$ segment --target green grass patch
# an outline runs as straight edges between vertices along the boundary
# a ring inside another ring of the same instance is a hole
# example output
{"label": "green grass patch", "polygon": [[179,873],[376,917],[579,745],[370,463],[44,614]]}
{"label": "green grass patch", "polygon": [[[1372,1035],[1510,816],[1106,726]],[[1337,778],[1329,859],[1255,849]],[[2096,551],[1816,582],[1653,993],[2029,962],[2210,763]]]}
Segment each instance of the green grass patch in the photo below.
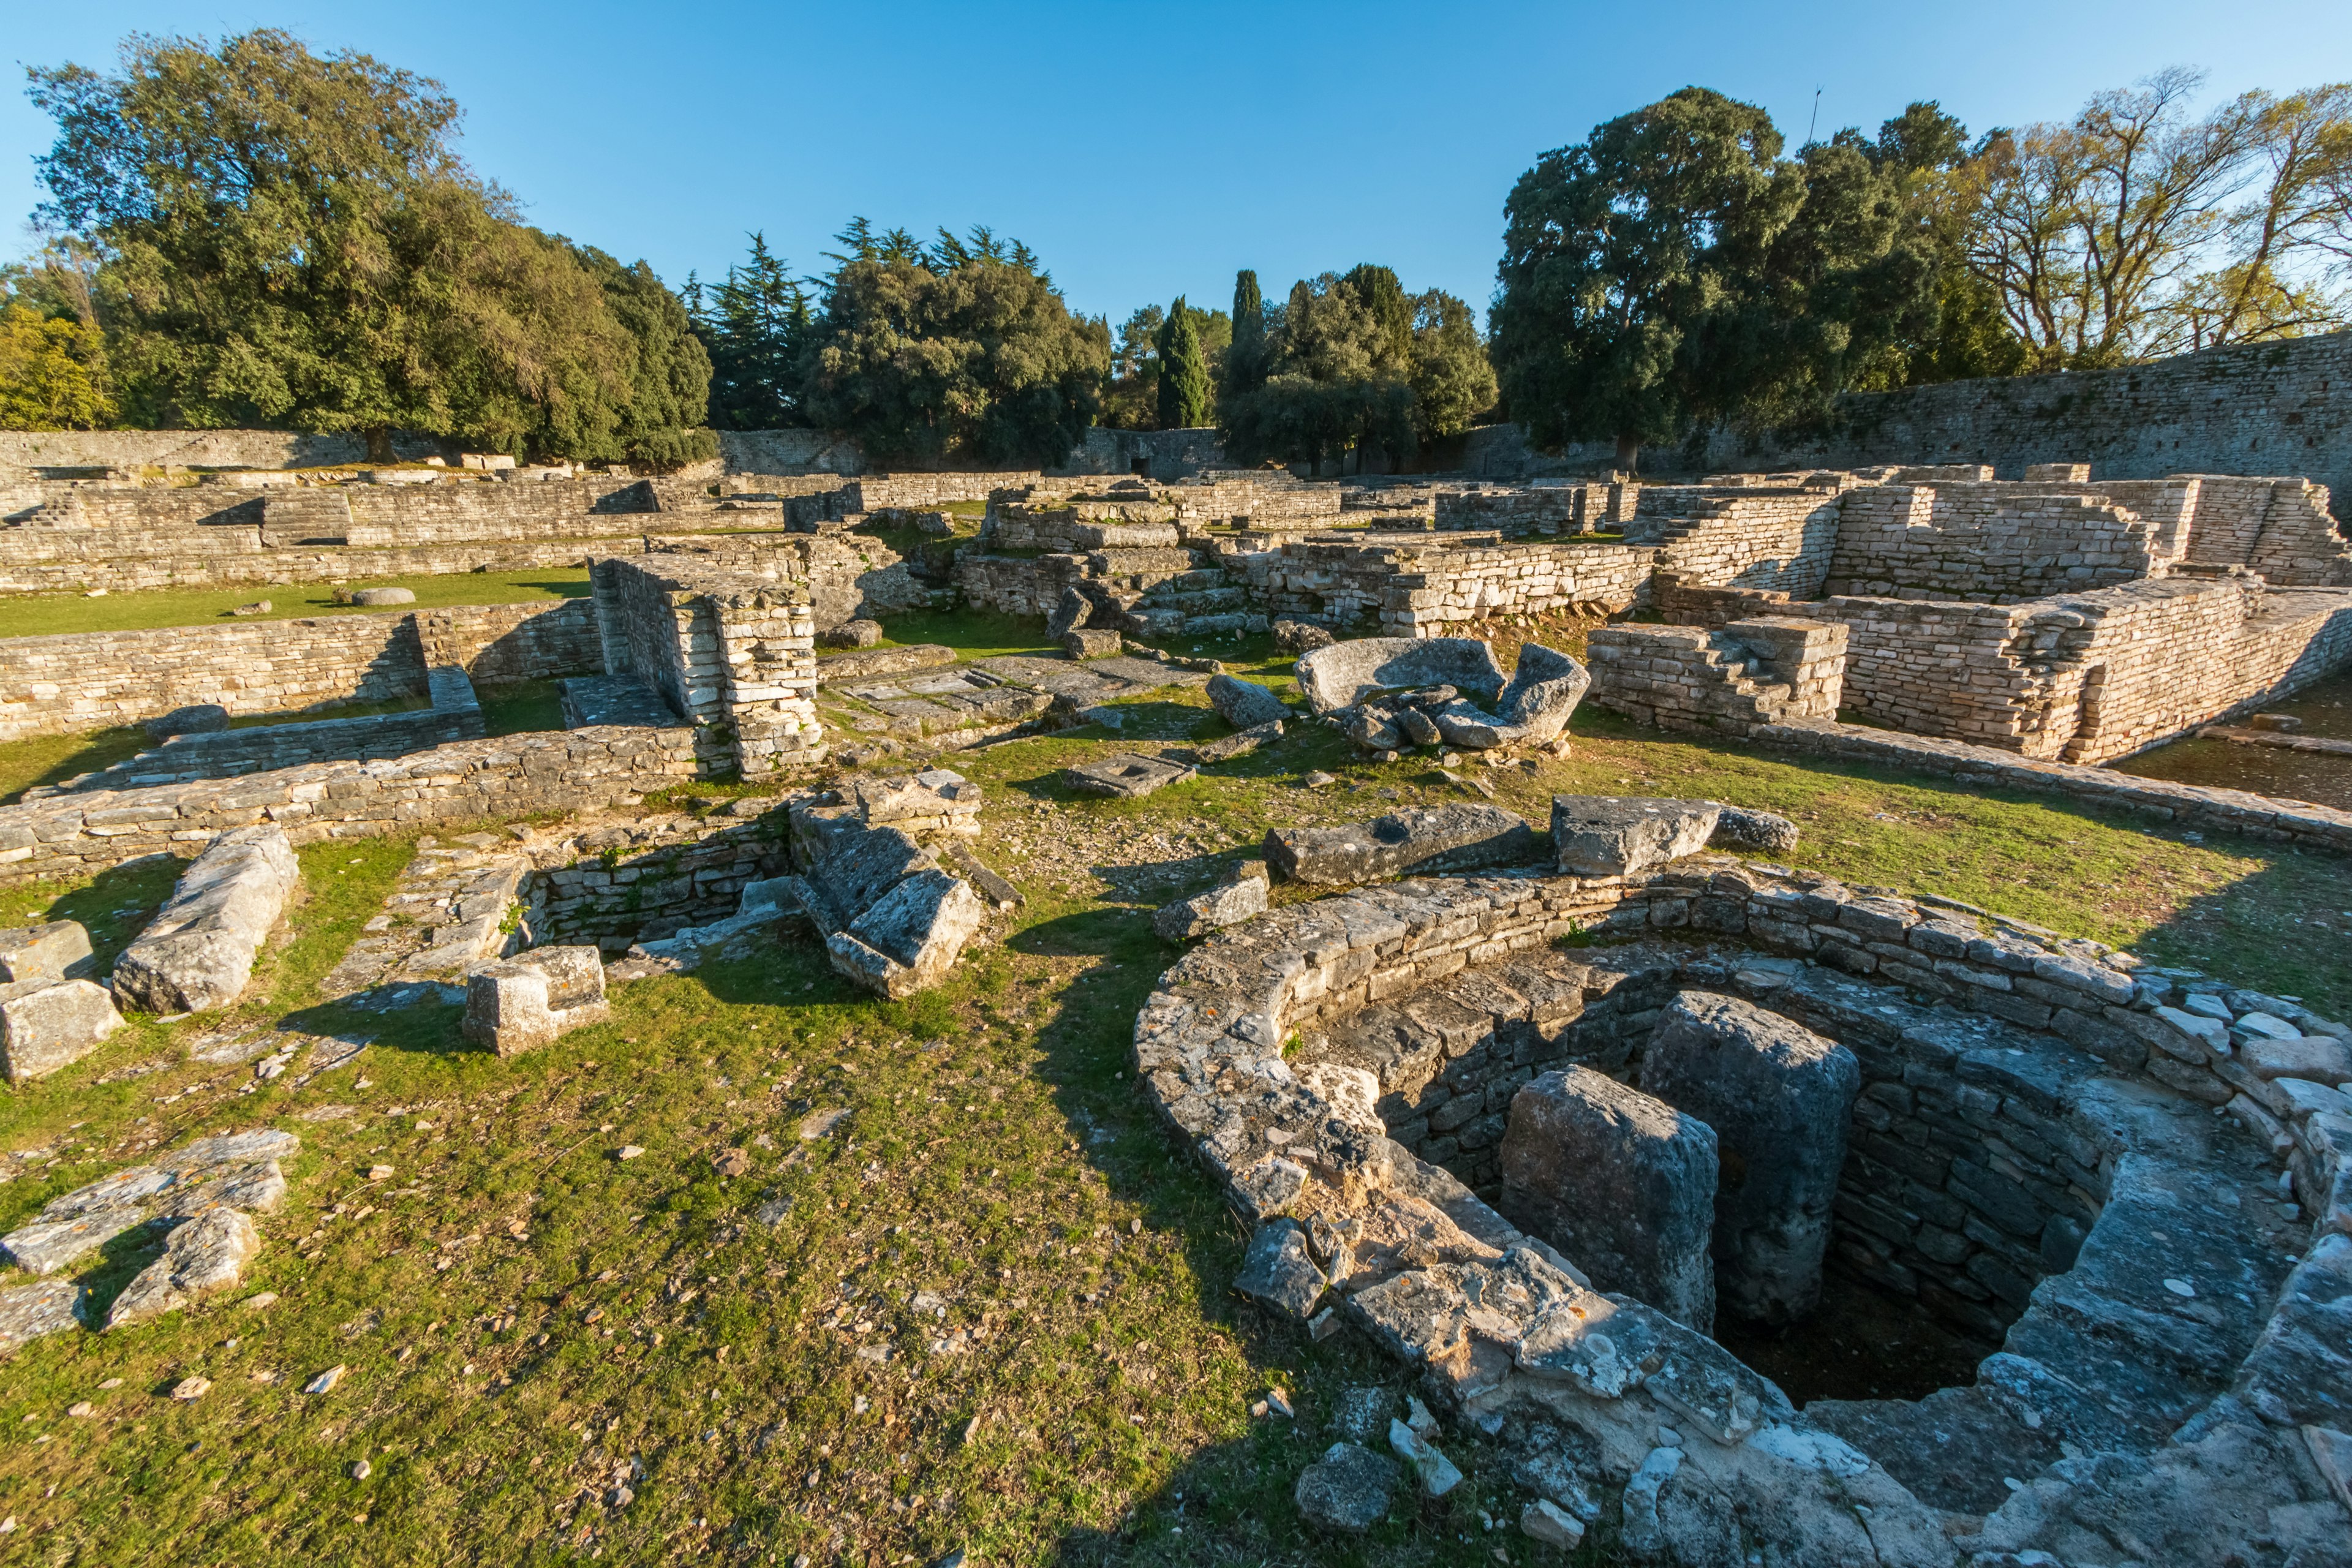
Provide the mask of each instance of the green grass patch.
{"label": "green grass patch", "polygon": [[400,614],[414,609],[458,605],[550,602],[588,595],[588,573],[580,567],[541,567],[511,571],[352,579],[348,587],[407,587],[417,595],[414,605],[371,609],[333,604],[331,584],[251,584],[240,587],[110,592],[97,598],[79,594],[10,595],[0,598],[0,637],[128,631],[229,622],[233,607],[268,598],[273,610],[251,619],[283,619],[327,615]]}

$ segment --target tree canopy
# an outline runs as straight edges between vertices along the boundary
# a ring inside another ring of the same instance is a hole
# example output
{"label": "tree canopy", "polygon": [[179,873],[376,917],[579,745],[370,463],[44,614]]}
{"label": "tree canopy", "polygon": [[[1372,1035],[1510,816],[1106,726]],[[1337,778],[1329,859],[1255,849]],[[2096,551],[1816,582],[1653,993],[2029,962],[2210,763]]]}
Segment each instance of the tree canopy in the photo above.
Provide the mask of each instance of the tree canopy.
{"label": "tree canopy", "polygon": [[30,70],[30,98],[58,122],[58,139],[38,164],[51,198],[36,216],[89,243],[98,257],[93,309],[109,339],[109,366],[127,418],[164,426],[258,425],[363,432],[381,453],[396,428],[554,455],[674,463],[714,446],[702,423],[708,362],[659,280],[519,224],[511,197],[471,174],[455,150],[459,109],[436,82],[350,51],[315,57],[288,33],[264,28],[221,42],[134,36],[123,45],[120,72],[108,77],[74,65]]}
{"label": "tree canopy", "polygon": [[[1409,297],[1392,269],[1366,263],[1348,272],[1299,280],[1277,310],[1263,306],[1254,273],[1241,273],[1236,285],[1236,320],[1250,321],[1248,361],[1229,374],[1218,421],[1228,454],[1246,463],[1266,458],[1316,461],[1342,451],[1378,452],[1392,461],[1410,458],[1428,438],[1458,434],[1494,402],[1496,384],[1472,311],[1465,303],[1438,289]],[[1237,328],[1232,364],[1243,357],[1243,331]]]}
{"label": "tree canopy", "polygon": [[1765,111],[1703,89],[1690,88],[1596,128],[1583,143],[1549,152],[1517,184],[1509,198],[1491,350],[1507,407],[1541,445],[1609,438],[1628,465],[1644,444],[1677,441],[1699,424],[1789,419],[1819,411],[1889,343],[1925,331],[1935,313],[1933,258],[1906,225],[1895,181],[1854,147],[1815,143],[1790,160]]}
{"label": "tree canopy", "polygon": [[805,284],[791,274],[785,261],[770,251],[763,233],[753,233],[748,261],[730,268],[721,281],[706,287],[691,278],[685,292],[688,312],[711,362],[710,423],[719,428],[748,430],[799,426],[808,422],[802,405],[801,374],[816,322]]}
{"label": "tree canopy", "polygon": [[1050,466],[1065,458],[1100,409],[1100,386],[1110,363],[1109,332],[1102,321],[1075,317],[1032,253],[982,228],[920,247],[874,235],[861,218],[840,237],[848,247],[826,284],[824,314],[804,361],[804,403],[813,422],[856,437],[870,455],[882,461],[932,462],[949,459]]}

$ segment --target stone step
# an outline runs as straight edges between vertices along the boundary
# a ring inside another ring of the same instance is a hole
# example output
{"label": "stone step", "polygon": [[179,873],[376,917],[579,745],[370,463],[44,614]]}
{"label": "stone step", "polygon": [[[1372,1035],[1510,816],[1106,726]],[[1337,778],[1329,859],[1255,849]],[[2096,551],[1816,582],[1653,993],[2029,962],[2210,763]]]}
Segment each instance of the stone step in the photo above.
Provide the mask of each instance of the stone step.
{"label": "stone step", "polygon": [[1227,587],[1192,592],[1168,592],[1163,589],[1155,589],[1145,595],[1141,606],[1174,609],[1191,616],[1245,609],[1247,601],[1242,589]]}

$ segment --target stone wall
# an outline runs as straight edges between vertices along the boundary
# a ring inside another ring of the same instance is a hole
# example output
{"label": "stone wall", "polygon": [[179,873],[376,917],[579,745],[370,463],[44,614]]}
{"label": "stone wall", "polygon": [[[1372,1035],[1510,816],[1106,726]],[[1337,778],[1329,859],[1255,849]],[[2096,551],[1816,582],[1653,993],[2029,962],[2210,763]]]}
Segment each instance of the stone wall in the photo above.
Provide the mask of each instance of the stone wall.
{"label": "stone wall", "polygon": [[106,769],[75,779],[58,790],[28,789],[26,799],[71,791],[142,788],[276,771],[335,761],[396,757],[484,737],[484,720],[472,686],[461,668],[438,667],[429,671],[430,706],[419,710],[244,728],[173,737],[161,745]]}
{"label": "stone wall", "polygon": [[1508,544],[1474,535],[1369,535],[1360,542],[1303,537],[1256,549],[1249,540],[1218,542],[1219,563],[1270,616],[1306,616],[1337,627],[1365,625],[1385,636],[1430,637],[1458,635],[1458,627],[1488,617],[1572,609],[1581,614],[1615,614],[1643,602],[1658,553],[1651,549],[1611,542],[1560,541]]}
{"label": "stone wall", "polygon": [[1744,736],[1763,725],[1834,719],[1844,680],[1849,629],[1841,624],[1771,616],[1730,621],[1716,631],[1683,626],[1613,626],[1596,629],[1588,636],[1586,658],[1591,676],[1591,701],[1652,727],[1687,732],[1722,732]]}
{"label": "stone wall", "polygon": [[593,567],[593,584],[607,675],[638,677],[694,726],[706,758],[748,780],[820,762],[827,749],[815,712],[814,621],[805,587],[672,557],[605,558]]}
{"label": "stone wall", "polygon": [[351,701],[382,701],[423,693],[429,664],[457,666],[481,682],[548,678],[593,670],[600,658],[586,600],[548,605],[457,606],[402,615],[363,614],[142,630],[0,639],[0,740],[85,731],[142,721],[184,706],[215,702],[236,714],[278,713]]}
{"label": "stone wall", "polygon": [[2247,575],[2166,578],[2008,606],[1957,602],[1837,596],[1801,606],[1806,617],[1843,622],[1852,631],[1843,701],[1848,711],[1872,722],[2066,761],[2097,763],[2132,754],[2195,725],[2262,705],[2352,661],[2352,594],[2344,590],[2269,589]]}
{"label": "stone wall", "polygon": [[1630,519],[1622,524],[1626,543],[1658,546],[1660,564],[1695,582],[1781,591],[1807,599],[1821,592],[1840,533],[1841,496],[1852,479],[1843,475],[1786,486],[1639,486]]}
{"label": "stone wall", "polygon": [[1832,594],[2011,602],[2127,583],[2148,575],[2158,563],[2148,521],[2131,510],[2086,494],[2035,493],[2030,486],[1941,484],[1870,486],[1845,493],[1835,529],[1835,549],[1825,586]]}
{"label": "stone wall", "polygon": [[807,428],[774,430],[718,432],[722,466],[730,473],[794,475],[815,472],[856,475],[864,469],[863,455],[854,441]]}
{"label": "stone wall", "polygon": [[610,807],[697,774],[696,737],[684,726],[669,729],[606,727],[470,741],[395,759],[341,762],[179,785],[68,794],[0,807],[0,882],[74,878],[156,854],[192,856],[224,829],[268,822],[280,825],[295,842],[381,836],[431,824],[513,821],[536,814]]}
{"label": "stone wall", "polygon": [[1055,473],[1074,475],[1137,475],[1164,481],[1188,478],[1207,469],[1223,468],[1228,461],[1213,427],[1143,431],[1118,430],[1098,426],[1087,428],[1082,441]]}
{"label": "stone wall", "polygon": [[632,943],[666,939],[685,927],[715,923],[739,913],[742,888],[751,880],[782,875],[792,869],[780,814],[723,827],[691,843],[668,845],[643,854],[588,860],[536,873],[531,879],[530,928],[535,944],[594,943],[609,952],[625,952]]}

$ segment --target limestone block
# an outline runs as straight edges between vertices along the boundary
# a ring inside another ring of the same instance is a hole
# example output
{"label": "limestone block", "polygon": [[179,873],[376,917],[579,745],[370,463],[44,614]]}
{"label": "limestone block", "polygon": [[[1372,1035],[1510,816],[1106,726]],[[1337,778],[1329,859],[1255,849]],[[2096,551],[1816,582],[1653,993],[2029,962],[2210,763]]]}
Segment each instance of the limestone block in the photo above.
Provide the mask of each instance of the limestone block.
{"label": "limestone block", "polygon": [[858,649],[877,647],[884,637],[884,628],[879,623],[869,618],[855,617],[827,629],[816,640],[826,647]]}
{"label": "limestone block", "polygon": [[1522,731],[1519,739],[1529,744],[1544,744],[1557,738],[1591,685],[1591,676],[1574,658],[1530,642],[1520,648],[1511,679],[1496,700],[1497,715],[1504,724]]}
{"label": "limestone block", "polygon": [[1192,756],[1197,764],[1210,764],[1234,760],[1252,754],[1262,746],[1280,738],[1284,732],[1282,721],[1271,721],[1206,743],[1192,750]]}
{"label": "limestone block", "polygon": [[1340,731],[1357,744],[1369,750],[1384,751],[1396,749],[1403,743],[1403,735],[1386,709],[1367,704],[1358,704],[1343,710],[1339,714]]}
{"label": "limestone block", "polygon": [[1414,870],[1432,872],[1511,864],[1533,858],[1537,845],[1532,832],[1522,818],[1498,806],[1456,803],[1437,808],[1407,808],[1363,824],[1335,828],[1270,829],[1265,844],[1265,859],[1274,870],[1293,880],[1315,884],[1339,885],[1374,880]]}
{"label": "limestone block", "polygon": [[2352,1082],[2352,1045],[2332,1037],[2309,1036],[2285,1039],[2265,1037],[2250,1039],[2238,1054],[2246,1067],[2263,1079],[2300,1079],[2336,1087]]}
{"label": "limestone block", "polygon": [[1074,628],[1063,636],[1061,641],[1065,651],[1070,658],[1081,660],[1116,657],[1121,653],[1126,644],[1119,630],[1107,628]]}
{"label": "limestone block", "polygon": [[1304,654],[1297,661],[1297,672],[1302,692],[1317,715],[1328,715],[1383,691],[1449,685],[1489,701],[1504,689],[1505,679],[1487,643],[1471,638],[1374,637],[1339,642]]}
{"label": "limestone block", "polygon": [[858,779],[852,790],[862,820],[870,826],[896,825],[907,832],[944,831],[971,836],[981,832],[982,787],[950,769],[931,769],[914,775],[884,779]]}
{"label": "limestone block", "polygon": [[398,587],[379,587],[356,590],[352,596],[352,602],[358,605],[373,607],[414,604],[416,598],[413,590]]}
{"label": "limestone block", "polygon": [[1719,807],[1717,823],[1708,841],[1709,847],[1729,847],[1769,853],[1784,853],[1795,847],[1801,834],[1793,820],[1777,814],[1723,805]]}
{"label": "limestone block", "polygon": [[178,735],[216,733],[228,730],[230,716],[226,708],[218,704],[195,704],[183,707],[145,721],[143,728],[150,741],[159,743]]}
{"label": "limestone block", "polygon": [[299,867],[283,829],[268,825],[234,829],[217,837],[180,879],[173,896],[137,940],[116,961],[110,982],[116,995],[140,1010],[163,1015],[226,1007],[242,993],[262,942],[276,924],[299,881]]}
{"label": "limestone block", "polygon": [[1294,1321],[1306,1321],[1327,1289],[1328,1281],[1309,1254],[1305,1233],[1295,1221],[1281,1217],[1260,1226],[1253,1236],[1234,1289]]}
{"label": "limestone block", "polygon": [[88,1308],[86,1290],[74,1281],[59,1279],[45,1279],[0,1290],[0,1358],[7,1357],[27,1342],[79,1327]]}
{"label": "limestone block", "polygon": [[1331,646],[1336,639],[1327,628],[1312,623],[1286,618],[1274,620],[1271,627],[1276,647],[1285,652],[1303,654]]}
{"label": "limestone block", "polygon": [[1245,877],[1164,907],[1154,915],[1154,931],[1166,941],[1182,942],[1244,921],[1263,912],[1267,906],[1267,884],[1263,879]]}
{"label": "limestone block", "polygon": [[940,983],[966,942],[986,920],[987,903],[963,880],[934,868],[904,878],[843,931],[830,937],[827,949],[835,968],[867,988],[897,999]]}
{"label": "limestone block", "polygon": [[601,954],[593,945],[542,947],[474,968],[467,976],[467,1006],[460,1031],[464,1039],[511,1057],[546,1044],[571,1030],[609,1016]]}
{"label": "limestone block", "polygon": [[124,1025],[109,991],[85,979],[64,980],[33,979],[0,984],[0,1069],[10,1083],[21,1083],[53,1072],[89,1054],[98,1044]]}
{"label": "limestone block", "polygon": [[107,1327],[111,1329],[144,1321],[178,1310],[205,1296],[234,1288],[260,1247],[260,1236],[250,1218],[235,1208],[222,1205],[182,1224],[170,1234],[163,1254],[131,1280],[110,1310]]}
{"label": "limestone block", "polygon": [[1703,849],[1719,821],[1721,807],[1714,803],[1657,798],[1555,795],[1551,826],[1559,868],[1563,872],[1586,877],[1633,875]]}
{"label": "limestone block", "polygon": [[1079,793],[1128,799],[1141,798],[1166,785],[1194,777],[1193,768],[1164,760],[1121,753],[1076,763],[1065,770],[1065,781]]}
{"label": "limestone block", "polygon": [[1269,688],[1223,674],[1213,675],[1206,685],[1206,695],[1213,708],[1236,730],[1246,730],[1288,718],[1288,706]]}
{"label": "limestone block", "polygon": [[1094,604],[1074,586],[1065,586],[1047,619],[1047,636],[1057,642],[1070,632],[1087,626],[1094,611]]}
{"label": "limestone block", "polygon": [[1303,1470],[1294,1489],[1294,1501],[1305,1521],[1317,1529],[1339,1534],[1362,1535],[1387,1517],[1401,1471],[1396,1462],[1358,1444],[1344,1441],[1333,1444],[1318,1462]]}
{"label": "limestone block", "polygon": [[1501,1150],[1502,1189],[1497,1207],[1513,1224],[1550,1244],[1586,1272],[1598,1289],[1622,1291],[1703,1332],[1711,1328],[1715,1308],[1711,1240],[1718,1172],[1717,1140],[1711,1128],[1669,1105],[1580,1066],[1539,1076],[1516,1093]]}
{"label": "limestone block", "polygon": [[1677,994],[1645,1047],[1641,1089],[1706,1122],[1715,1131],[1723,1181],[1716,1198],[1713,1244],[1719,1304],[1744,1318],[1777,1324],[1803,1318],[1816,1306],[1851,1115],[1862,1079],[1852,1052],[1785,1017],[1735,998],[1690,990]]}

